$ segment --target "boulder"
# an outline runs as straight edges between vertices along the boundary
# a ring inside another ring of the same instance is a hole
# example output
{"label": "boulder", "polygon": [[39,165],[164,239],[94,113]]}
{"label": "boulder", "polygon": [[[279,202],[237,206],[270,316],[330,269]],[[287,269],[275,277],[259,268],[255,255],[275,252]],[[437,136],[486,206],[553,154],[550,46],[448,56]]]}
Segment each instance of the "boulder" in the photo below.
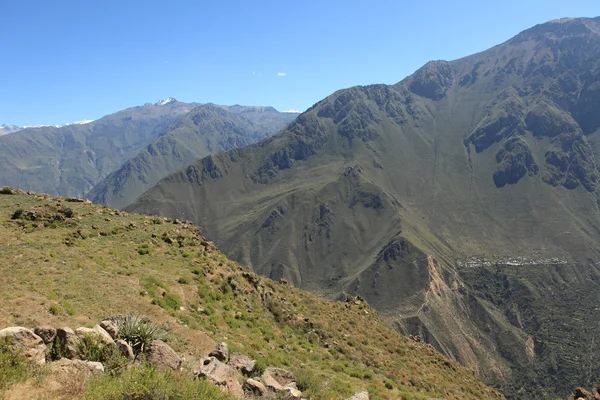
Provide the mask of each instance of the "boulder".
{"label": "boulder", "polygon": [[244,392],[241,385],[238,380],[238,374],[234,368],[220,361],[214,357],[209,357],[202,360],[197,371],[193,373],[198,377],[205,377],[215,385],[239,398],[243,398]]}
{"label": "boulder", "polygon": [[115,345],[117,346],[124,356],[131,360],[133,360],[135,357],[132,347],[125,341],[121,339],[119,339],[115,341]]}
{"label": "boulder", "polygon": [[64,346],[63,353],[66,357],[71,359],[77,357],[78,353],[78,346],[80,339],[71,328],[67,327],[57,328],[57,333],[55,339],[53,343],[54,346]]}
{"label": "boulder", "polygon": [[183,361],[171,347],[161,340],[154,340],[148,348],[144,351],[147,361],[157,365],[160,368],[167,368],[175,370],[179,370]]}
{"label": "boulder", "polygon": [[254,372],[256,361],[249,357],[241,353],[237,352],[234,352],[229,355],[228,365],[230,365],[243,373],[243,374],[248,375],[252,374]]}
{"label": "boulder", "polygon": [[103,329],[100,325],[97,325],[92,328],[88,328],[82,327],[76,329],[75,332],[77,336],[82,337],[87,335],[96,336],[100,340],[105,343],[109,345],[113,345],[114,341],[108,332]]}
{"label": "boulder", "polygon": [[280,391],[285,391],[288,387],[297,388],[296,384],[295,379],[292,373],[286,370],[280,368],[270,367],[264,371],[261,377],[262,381],[268,389],[279,392]]}
{"label": "boulder", "polygon": [[584,388],[579,387],[577,388],[576,388],[572,397],[573,399],[578,400],[582,399],[585,400],[592,400],[594,395]]}
{"label": "boulder", "polygon": [[100,323],[100,327],[102,327],[111,337],[111,338],[116,340],[118,337],[119,332],[119,328],[117,324],[114,322],[110,320],[105,320]]}
{"label": "boulder", "polygon": [[46,344],[48,344],[52,342],[56,336],[56,329],[52,327],[48,326],[40,326],[42,327],[38,327],[34,328],[34,333],[40,337],[44,342]]}
{"label": "boulder", "polygon": [[218,359],[219,361],[226,362],[229,356],[229,352],[227,343],[223,342],[221,342],[216,344],[215,349],[213,350],[209,353],[209,357],[214,357]]}
{"label": "boulder", "polygon": [[286,400],[301,400],[302,398],[302,392],[297,389],[298,388],[292,387],[286,387],[284,390],[285,395],[284,393],[283,399]]}
{"label": "boulder", "polygon": [[261,397],[267,394],[267,389],[264,384],[259,381],[249,378],[251,379],[247,379],[243,386],[244,394],[251,396]]}
{"label": "boulder", "polygon": [[348,399],[346,400],[369,400],[369,395],[367,391],[361,391],[363,392],[358,392]]}
{"label": "boulder", "polygon": [[101,373],[104,373],[104,367],[102,363],[98,362],[84,361],[76,359],[70,360],[72,359],[61,358],[60,360],[50,363],[52,370],[61,370],[67,372],[72,375],[83,372],[86,375],[93,375]]}
{"label": "boulder", "polygon": [[46,346],[41,338],[29,329],[22,327],[11,327],[0,330],[0,338],[8,337],[11,342],[11,347],[16,351],[21,351],[23,355],[38,364],[45,364],[45,356]]}

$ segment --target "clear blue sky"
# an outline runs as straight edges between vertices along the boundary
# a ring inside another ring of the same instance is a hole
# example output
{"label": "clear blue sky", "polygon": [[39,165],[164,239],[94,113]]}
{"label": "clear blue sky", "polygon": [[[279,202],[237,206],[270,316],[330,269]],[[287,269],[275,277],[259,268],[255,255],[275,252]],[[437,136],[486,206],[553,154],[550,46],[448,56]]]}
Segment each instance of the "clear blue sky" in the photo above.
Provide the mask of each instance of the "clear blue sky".
{"label": "clear blue sky", "polygon": [[172,96],[181,101],[212,102],[222,104],[271,105],[280,110],[305,109],[336,90],[360,84],[396,83],[431,59],[455,59],[493,46],[536,24],[561,17],[600,16],[599,0],[439,1],[353,1],[274,1],[246,0],[232,1],[36,0],[0,0],[0,123],[20,125],[55,124],[97,118],[124,108]]}

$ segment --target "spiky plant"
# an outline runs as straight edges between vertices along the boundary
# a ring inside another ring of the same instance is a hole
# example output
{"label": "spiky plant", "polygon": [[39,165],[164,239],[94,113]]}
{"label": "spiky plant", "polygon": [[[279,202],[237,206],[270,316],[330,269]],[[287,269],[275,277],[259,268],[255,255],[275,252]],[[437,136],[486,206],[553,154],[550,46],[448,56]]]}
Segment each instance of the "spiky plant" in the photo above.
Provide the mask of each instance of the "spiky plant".
{"label": "spiky plant", "polygon": [[155,340],[165,340],[167,332],[164,327],[153,322],[147,318],[139,315],[132,314],[125,317],[118,321],[119,331],[118,337],[130,344],[136,356],[141,353]]}

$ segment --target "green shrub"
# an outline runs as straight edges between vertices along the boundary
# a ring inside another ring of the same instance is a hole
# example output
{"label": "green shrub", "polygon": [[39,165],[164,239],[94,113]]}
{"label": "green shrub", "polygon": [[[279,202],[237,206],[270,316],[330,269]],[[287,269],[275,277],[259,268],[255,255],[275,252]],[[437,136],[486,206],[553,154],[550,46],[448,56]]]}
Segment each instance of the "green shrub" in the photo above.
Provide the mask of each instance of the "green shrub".
{"label": "green shrub", "polygon": [[21,218],[24,212],[24,209],[20,208],[16,209],[18,210],[15,210],[11,217],[11,219],[16,220]]}
{"label": "green shrub", "polygon": [[81,358],[90,361],[94,361],[101,362],[104,366],[106,373],[115,374],[122,372],[126,367],[129,361],[116,346],[105,343],[96,335],[84,335],[78,344],[78,352]]}
{"label": "green shrub", "polygon": [[119,330],[119,338],[124,340],[131,345],[136,355],[143,352],[145,348],[149,346],[153,340],[164,340],[166,337],[166,329],[144,317],[137,315],[130,315],[118,322]]}
{"label": "green shrub", "polygon": [[3,187],[0,191],[0,194],[5,194],[12,195],[13,193],[13,188],[9,186],[5,186],[7,187]]}
{"label": "green shrub", "polygon": [[143,244],[142,243],[138,249],[138,253],[141,255],[145,255],[150,254],[150,253],[152,250],[152,248],[150,244],[146,243]]}
{"label": "green shrub", "polygon": [[139,366],[131,369],[119,376],[100,376],[90,381],[85,399],[90,400],[151,400],[155,399],[166,400],[190,400],[194,399],[213,400],[226,400],[232,398],[205,380],[195,380],[183,373],[170,371],[159,371],[154,365],[144,362]]}
{"label": "green shrub", "polygon": [[64,338],[56,337],[52,343],[47,346],[46,353],[48,359],[54,360],[58,360],[64,357],[68,358],[67,344]]}
{"label": "green shrub", "polygon": [[181,284],[189,284],[190,282],[190,280],[186,277],[181,277],[178,279],[178,283]]}
{"label": "green shrub", "polygon": [[58,315],[61,313],[61,309],[60,308],[57,304],[53,304],[49,306],[48,312],[53,315]]}

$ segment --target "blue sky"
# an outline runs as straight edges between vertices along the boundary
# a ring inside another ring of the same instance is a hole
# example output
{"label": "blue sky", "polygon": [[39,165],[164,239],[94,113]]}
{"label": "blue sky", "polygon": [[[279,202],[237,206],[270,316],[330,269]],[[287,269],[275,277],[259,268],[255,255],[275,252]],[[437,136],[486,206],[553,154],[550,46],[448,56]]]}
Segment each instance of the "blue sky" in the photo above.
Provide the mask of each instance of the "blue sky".
{"label": "blue sky", "polygon": [[118,110],[172,96],[181,101],[213,102],[220,104],[271,105],[280,110],[305,109],[338,89],[373,83],[396,83],[431,59],[456,59],[493,46],[538,23],[566,16],[599,16],[599,0],[531,0],[487,2],[459,1],[326,1],[232,1],[36,0],[0,0],[0,123],[20,125],[58,124],[87,119],[95,119]]}

